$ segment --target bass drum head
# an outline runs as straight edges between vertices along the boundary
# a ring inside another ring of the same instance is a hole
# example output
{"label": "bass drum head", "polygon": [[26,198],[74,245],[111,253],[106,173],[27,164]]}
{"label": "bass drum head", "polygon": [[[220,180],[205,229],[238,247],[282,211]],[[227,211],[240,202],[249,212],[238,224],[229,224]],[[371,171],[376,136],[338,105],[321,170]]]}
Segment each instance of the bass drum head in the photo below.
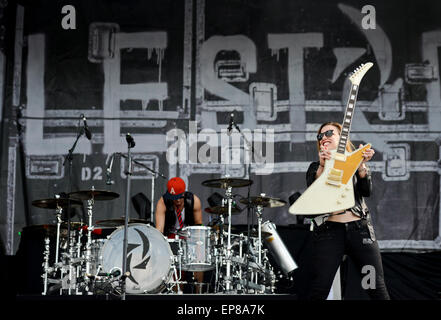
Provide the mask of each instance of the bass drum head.
{"label": "bass drum head", "polygon": [[[161,292],[171,277],[172,273],[171,262],[172,264],[172,251],[167,241],[162,234],[156,229],[149,225],[143,224],[129,224],[127,232],[127,257],[126,270],[131,273],[126,279],[126,292],[132,294],[155,293]],[[114,231],[101,249],[102,267],[103,271],[109,273],[118,269],[122,270],[123,243],[124,241],[124,226]]]}

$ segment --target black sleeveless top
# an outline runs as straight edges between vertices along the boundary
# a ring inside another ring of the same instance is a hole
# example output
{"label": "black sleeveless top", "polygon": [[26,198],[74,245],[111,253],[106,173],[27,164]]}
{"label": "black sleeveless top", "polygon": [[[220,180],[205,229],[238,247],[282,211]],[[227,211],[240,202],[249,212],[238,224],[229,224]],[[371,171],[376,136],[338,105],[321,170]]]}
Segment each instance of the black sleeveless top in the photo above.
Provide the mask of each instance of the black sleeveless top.
{"label": "black sleeveless top", "polygon": [[[173,200],[168,200],[163,197],[164,202],[166,207],[165,219],[163,235],[168,235],[175,225],[177,217],[174,209]],[[193,193],[185,191],[184,196],[184,201],[185,217],[183,222],[185,226],[191,226],[195,224],[193,211],[194,209],[194,197]]]}

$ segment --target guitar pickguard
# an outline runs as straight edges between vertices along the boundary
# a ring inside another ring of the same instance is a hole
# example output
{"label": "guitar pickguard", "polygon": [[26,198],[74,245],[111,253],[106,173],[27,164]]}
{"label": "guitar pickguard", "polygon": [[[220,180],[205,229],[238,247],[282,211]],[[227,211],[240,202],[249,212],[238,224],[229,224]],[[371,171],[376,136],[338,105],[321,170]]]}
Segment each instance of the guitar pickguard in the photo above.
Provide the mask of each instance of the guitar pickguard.
{"label": "guitar pickguard", "polygon": [[321,214],[344,210],[353,207],[355,203],[352,178],[360,164],[362,160],[362,152],[372,146],[368,144],[351,153],[347,153],[344,161],[335,159],[335,151],[332,152],[332,159],[325,162],[325,166],[323,172],[297,200],[293,204],[289,209],[289,214],[310,215]]}

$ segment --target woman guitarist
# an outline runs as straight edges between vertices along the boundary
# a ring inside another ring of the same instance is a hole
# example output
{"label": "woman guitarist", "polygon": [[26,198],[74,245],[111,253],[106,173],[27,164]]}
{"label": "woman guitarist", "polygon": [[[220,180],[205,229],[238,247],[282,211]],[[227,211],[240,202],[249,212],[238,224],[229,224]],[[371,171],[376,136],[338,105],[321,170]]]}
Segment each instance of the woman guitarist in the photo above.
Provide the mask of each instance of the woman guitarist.
{"label": "woman guitarist", "polygon": [[[345,254],[351,258],[355,264],[362,277],[371,276],[372,280],[361,284],[372,299],[386,300],[390,299],[385,284],[381,257],[379,248],[370,219],[369,211],[363,198],[370,196],[372,189],[371,173],[365,163],[372,159],[375,151],[367,148],[363,154],[363,159],[353,178],[355,201],[355,206],[339,212],[331,212],[325,215],[321,215],[314,219],[313,244],[312,271],[313,277],[308,298],[312,300],[327,299],[335,274],[339,267]],[[328,122],[321,125],[317,135],[317,143],[319,160],[310,164],[306,176],[308,187],[322,174],[326,160],[331,160],[331,150],[336,149],[338,145],[342,126],[338,123]],[[348,139],[346,149],[351,153],[355,148]]]}

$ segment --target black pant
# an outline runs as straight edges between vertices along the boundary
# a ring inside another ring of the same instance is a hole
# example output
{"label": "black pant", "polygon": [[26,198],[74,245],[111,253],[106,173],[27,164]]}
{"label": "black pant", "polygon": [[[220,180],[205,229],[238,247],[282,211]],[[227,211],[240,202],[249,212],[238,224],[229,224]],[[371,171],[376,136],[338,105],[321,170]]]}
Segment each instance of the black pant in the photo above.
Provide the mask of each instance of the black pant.
{"label": "black pant", "polygon": [[344,254],[348,255],[354,262],[362,277],[373,277],[375,271],[375,282],[369,281],[365,281],[364,288],[369,295],[371,299],[380,300],[389,300],[390,298],[385,285],[381,257],[377,241],[371,238],[366,219],[346,223],[342,223],[327,221],[315,229],[313,234],[312,279],[310,290],[308,297],[311,300],[323,300],[327,298],[332,285],[335,274],[342,261]]}

